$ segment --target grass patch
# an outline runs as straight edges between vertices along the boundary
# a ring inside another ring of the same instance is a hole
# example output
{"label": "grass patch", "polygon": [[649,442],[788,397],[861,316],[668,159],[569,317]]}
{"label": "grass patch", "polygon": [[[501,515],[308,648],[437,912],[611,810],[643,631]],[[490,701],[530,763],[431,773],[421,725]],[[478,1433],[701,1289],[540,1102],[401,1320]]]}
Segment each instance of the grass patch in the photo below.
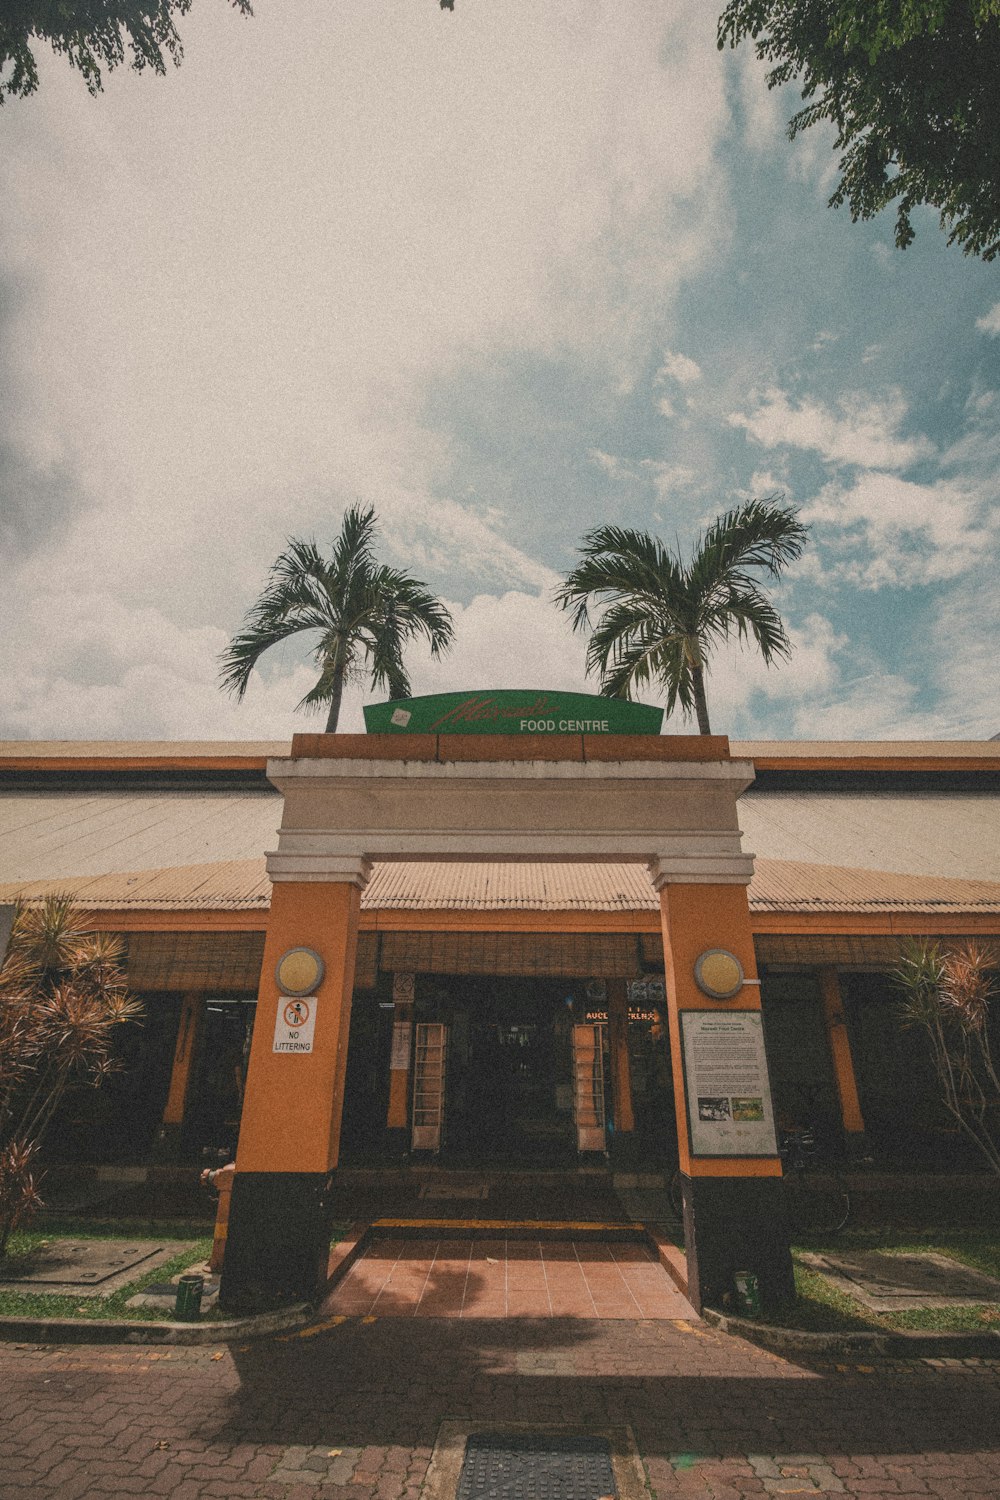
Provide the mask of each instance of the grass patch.
{"label": "grass patch", "polygon": [[[157,1234],[150,1234],[147,1221],[130,1219],[98,1221],[91,1220],[61,1221],[58,1233],[50,1229],[17,1231],[11,1237],[6,1258],[0,1263],[5,1270],[26,1267],[36,1249],[59,1239],[173,1239],[185,1241],[184,1248],[174,1256],[107,1296],[84,1297],[36,1291],[24,1292],[0,1284],[0,1317],[67,1318],[76,1320],[117,1319],[138,1322],[172,1321],[172,1312],[155,1308],[129,1308],[126,1301],[149,1285],[166,1282],[192,1265],[206,1263],[212,1251],[212,1234],[193,1234],[189,1220],[157,1226]],[[229,1316],[216,1305],[202,1313],[201,1322],[225,1321]],[[349,1226],[346,1221],[331,1227],[331,1248],[339,1242]]]}
{"label": "grass patch", "polygon": [[[109,1295],[84,1297],[43,1292],[20,1292],[3,1286],[0,1290],[0,1316],[47,1318],[70,1318],[82,1321],[111,1318],[140,1322],[164,1321],[164,1312],[154,1308],[131,1308],[126,1306],[128,1299],[151,1284],[163,1282],[208,1258],[212,1247],[212,1237],[191,1238],[177,1254]],[[61,1238],[80,1238],[77,1234],[58,1236],[31,1232],[12,1236],[8,1263],[24,1265],[31,1259],[31,1251],[41,1242]],[[141,1236],[117,1233],[113,1236],[90,1236],[95,1237],[136,1238]]]}
{"label": "grass patch", "polygon": [[60,1216],[56,1223],[44,1219],[35,1221],[35,1228],[15,1231],[9,1240],[8,1257],[28,1251],[42,1242],[50,1242],[61,1239],[120,1239],[124,1240],[157,1239],[196,1240],[213,1233],[215,1216],[203,1220],[177,1219],[152,1222],[146,1217],[74,1218]]}
{"label": "grass patch", "polygon": [[966,1228],[894,1231],[883,1229],[849,1230],[831,1238],[811,1238],[792,1247],[797,1302],[766,1320],[777,1326],[822,1332],[887,1332],[896,1331],[981,1332],[1000,1327],[1000,1302],[950,1307],[904,1309],[893,1313],[878,1313],[832,1284],[825,1276],[801,1262],[801,1251],[833,1254],[851,1250],[875,1250],[891,1255],[934,1253],[943,1255],[1000,1280],[1000,1239],[995,1232]]}

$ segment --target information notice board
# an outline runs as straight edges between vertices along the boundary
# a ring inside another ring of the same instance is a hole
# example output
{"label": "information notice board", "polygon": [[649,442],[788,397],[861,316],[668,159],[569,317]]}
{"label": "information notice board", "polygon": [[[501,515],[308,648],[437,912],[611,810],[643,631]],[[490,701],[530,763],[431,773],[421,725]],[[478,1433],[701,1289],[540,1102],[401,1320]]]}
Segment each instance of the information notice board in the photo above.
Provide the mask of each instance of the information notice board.
{"label": "information notice board", "polygon": [[722,1012],[697,1010],[680,1012],[682,1046],[691,1153],[695,1157],[737,1157],[776,1156],[777,1148],[760,1012]]}

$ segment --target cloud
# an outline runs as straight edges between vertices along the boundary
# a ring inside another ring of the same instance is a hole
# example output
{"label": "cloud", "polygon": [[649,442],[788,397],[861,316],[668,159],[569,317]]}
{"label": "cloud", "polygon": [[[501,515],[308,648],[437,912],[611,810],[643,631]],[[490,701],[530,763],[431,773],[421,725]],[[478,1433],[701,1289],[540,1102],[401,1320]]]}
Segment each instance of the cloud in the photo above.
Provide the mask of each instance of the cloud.
{"label": "cloud", "polygon": [[[520,3],[515,12],[470,6],[457,27],[428,10],[378,1],[361,9],[321,7],[304,52],[300,33],[266,10],[235,34],[228,17],[209,8],[188,18],[185,66],[161,82],[119,71],[95,104],[61,59],[46,59],[39,96],[7,117],[0,175],[0,275],[31,279],[32,297],[18,323],[17,429],[0,429],[0,474],[22,556],[4,552],[4,590],[43,594],[53,573],[79,598],[110,572],[124,609],[150,609],[180,628],[232,630],[289,535],[332,536],[345,506],[357,500],[377,505],[385,554],[457,597],[548,590],[555,573],[537,553],[525,515],[507,513],[496,492],[470,493],[446,426],[428,414],[428,395],[507,360],[568,363],[600,393],[623,391],[648,361],[651,338],[684,280],[728,234],[714,152],[728,124],[724,79],[694,0],[665,17],[657,0],[639,0],[625,28],[613,0],[599,0],[583,23]],[[0,379],[8,342],[0,328]]]}
{"label": "cloud", "polygon": [[0,735],[11,738],[87,738],[92,739],[281,737],[293,729],[292,707],[315,680],[315,673],[295,659],[301,653],[286,647],[293,661],[280,671],[280,659],[256,674],[244,706],[222,694],[217,687],[217,657],[228,641],[223,631],[179,625],[153,609],[128,609],[110,593],[95,589],[88,595],[66,597],[65,593],[41,592],[26,600],[7,623],[6,634],[10,656],[0,720]]}
{"label": "cloud", "polygon": [[743,646],[735,639],[716,648],[711,657],[707,690],[713,727],[730,734],[774,736],[774,724],[797,713],[802,703],[834,690],[840,678],[839,656],[848,645],[848,637],[836,630],[828,618],[814,611],[797,624],[786,623],[792,648],[790,659],[768,668],[754,645]]}
{"label": "cloud", "polygon": [[[264,654],[241,703],[218,689],[218,657],[228,643],[227,632],[211,627],[183,626],[153,608],[131,608],[96,587],[84,596],[40,591],[4,620],[8,662],[0,722],[0,738],[281,738],[297,730],[322,727],[322,715],[294,710],[318,676],[309,653],[317,638],[304,634]],[[537,686],[596,692],[584,679],[585,640],[575,634],[547,590],[543,593],[478,594],[467,605],[447,600],[456,624],[456,648],[438,662],[417,642],[405,657],[414,693],[432,693],[478,686]],[[385,696],[360,680],[347,685],[340,725],[346,732],[363,730],[362,704]]]}
{"label": "cloud", "polygon": [[414,653],[411,675],[415,692],[426,693],[457,690],[470,687],[548,687],[555,690],[597,692],[596,683],[585,678],[585,638],[572,632],[568,616],[552,603],[550,594],[530,595],[517,590],[499,596],[482,594],[474,597],[467,605],[451,604],[456,626],[456,646],[441,663]]}
{"label": "cloud", "polygon": [[927,484],[917,484],[892,475],[868,471],[847,487],[835,482],[823,487],[816,499],[802,509],[801,519],[815,527],[829,553],[837,560],[827,574],[827,581],[849,582],[866,589],[936,583],[960,577],[993,552],[1000,539],[1000,514],[992,511],[986,495],[965,483],[943,479]]}
{"label": "cloud", "polygon": [[611,479],[620,480],[634,477],[628,465],[615,456],[596,448],[592,448],[587,450],[587,456],[590,461]]}
{"label": "cloud", "polygon": [[596,449],[590,449],[587,454],[588,460],[614,482],[624,484],[651,485],[658,499],[662,500],[681,491],[691,492],[704,488],[704,484],[698,481],[695,469],[688,465],[647,458],[632,462]]}
{"label": "cloud", "polygon": [[38,352],[32,349],[29,331],[33,297],[28,277],[0,273],[0,556],[10,564],[94,504],[80,458],[66,432],[37,399],[34,364]]}
{"label": "cloud", "polygon": [[703,488],[693,467],[680,463],[671,463],[649,459],[641,460],[640,467],[652,480],[658,497],[662,500],[673,494],[680,492],[690,494]]}
{"label": "cloud", "polygon": [[870,650],[843,643],[838,671],[830,692],[807,697],[795,706],[789,733],[805,738],[912,739],[986,739],[1000,732],[1000,657],[995,647],[1000,634],[1000,601],[991,567],[983,563],[969,577],[961,593],[953,592],[938,601],[924,636],[921,666],[928,669],[925,683],[894,670]]}
{"label": "cloud", "polygon": [[987,739],[1000,733],[1000,652],[996,649],[1000,634],[1000,594],[996,587],[996,570],[991,557],[985,557],[978,568],[970,574],[962,591],[951,593],[939,601],[929,633],[928,646],[938,692],[936,708],[937,733]]}
{"label": "cloud", "polygon": [[936,452],[932,443],[923,435],[905,439],[899,432],[909,410],[901,392],[895,391],[880,402],[860,392],[847,393],[838,400],[836,411],[807,396],[794,405],[787,393],[775,387],[767,391],[753,413],[731,413],[728,418],[730,425],[745,430],[754,441],[768,449],[786,446],[815,452],[832,464],[891,470],[904,469]]}
{"label": "cloud", "polygon": [[985,315],[976,321],[976,328],[981,332],[1000,337],[1000,302],[997,302]]}
{"label": "cloud", "polygon": [[656,384],[664,384],[669,378],[684,387],[700,380],[702,376],[701,368],[695,361],[680,353],[665,351],[663,359],[654,379]]}

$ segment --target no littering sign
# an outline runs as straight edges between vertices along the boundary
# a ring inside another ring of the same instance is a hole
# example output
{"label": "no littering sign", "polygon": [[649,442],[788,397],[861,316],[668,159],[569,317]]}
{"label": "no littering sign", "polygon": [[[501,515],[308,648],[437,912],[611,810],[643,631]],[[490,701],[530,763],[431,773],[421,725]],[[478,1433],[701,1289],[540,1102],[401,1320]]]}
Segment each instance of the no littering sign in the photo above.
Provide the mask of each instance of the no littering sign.
{"label": "no littering sign", "polygon": [[312,1053],[317,1003],[316,996],[290,998],[280,995],[276,1019],[273,1049],[275,1053],[307,1054]]}

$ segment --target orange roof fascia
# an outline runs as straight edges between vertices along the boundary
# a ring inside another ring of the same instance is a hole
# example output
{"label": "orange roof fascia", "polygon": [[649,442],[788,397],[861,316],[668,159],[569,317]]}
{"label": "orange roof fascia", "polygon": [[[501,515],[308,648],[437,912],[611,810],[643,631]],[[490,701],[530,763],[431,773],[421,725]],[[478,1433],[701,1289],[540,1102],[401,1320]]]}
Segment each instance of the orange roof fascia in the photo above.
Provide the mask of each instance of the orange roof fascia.
{"label": "orange roof fascia", "polygon": [[655,910],[592,911],[576,909],[538,911],[521,909],[511,910],[473,910],[457,908],[443,908],[431,910],[384,908],[361,911],[360,930],[374,931],[505,932],[658,933],[661,929],[659,912]]}
{"label": "orange roof fascia", "polygon": [[981,757],[957,756],[867,756],[861,757],[764,755],[756,754],[751,757],[756,770],[835,771],[915,772],[994,771],[1000,770],[1000,755]]}
{"label": "orange roof fascia", "polygon": [[[661,932],[659,913],[652,911],[474,911],[450,909],[430,911],[388,909],[361,911],[359,926],[360,931],[518,932],[643,934]],[[950,934],[1000,936],[1000,913],[950,912],[863,913],[853,912],[763,912],[751,910],[751,929],[756,936],[840,935],[844,936]],[[267,931],[268,911],[178,911],[95,909],[85,914],[93,930],[125,932],[246,932]]]}
{"label": "orange roof fascia", "polygon": [[0,756],[0,769],[24,772],[80,772],[129,770],[162,771],[233,770],[237,771],[266,770],[268,756],[238,755],[208,756],[203,755],[185,756],[162,755],[152,756],[124,755],[120,756]]}
{"label": "orange roof fascia", "polygon": [[751,908],[751,926],[754,934],[783,936],[814,935],[912,935],[953,933],[967,935],[1000,935],[1000,912],[937,912],[929,910],[906,912],[860,912],[800,911],[762,912]]}
{"label": "orange roof fascia", "polygon": [[[359,922],[360,931],[533,932],[640,933],[660,931],[659,913],[655,911],[596,911],[568,910],[540,912],[525,910],[501,911],[377,909],[361,911]],[[269,913],[266,909],[247,911],[217,910],[143,910],[129,909],[95,909],[86,911],[87,922],[96,930],[129,931],[266,931]]]}
{"label": "orange roof fascia", "polygon": [[266,931],[269,913],[267,909],[241,911],[219,910],[96,909],[90,910],[83,908],[87,922],[94,930],[124,932],[146,932],[159,931],[199,933],[204,932],[221,932]]}
{"label": "orange roof fascia", "polygon": [[[807,741],[731,741],[725,736],[676,735],[480,735],[308,734],[295,734],[289,742],[250,742],[255,747],[241,754],[238,742],[229,742],[216,754],[202,745],[187,751],[170,749],[170,742],[150,741],[154,753],[142,754],[142,742],[122,742],[122,750],[87,748],[88,742],[0,741],[0,767],[15,771],[200,770],[265,770],[269,758],[302,757],[325,759],[363,758],[458,761],[529,759],[606,761],[610,760],[717,761],[731,758],[750,759],[762,770],[961,771],[1000,770],[1000,751],[985,743],[971,754],[972,742],[956,742],[955,753],[943,748],[950,742],[911,742],[920,747],[917,753],[906,753],[904,740],[898,750],[863,753],[864,742],[845,742],[841,753],[826,744],[818,751]],[[74,743],[81,745],[82,753],[67,753]]]}

